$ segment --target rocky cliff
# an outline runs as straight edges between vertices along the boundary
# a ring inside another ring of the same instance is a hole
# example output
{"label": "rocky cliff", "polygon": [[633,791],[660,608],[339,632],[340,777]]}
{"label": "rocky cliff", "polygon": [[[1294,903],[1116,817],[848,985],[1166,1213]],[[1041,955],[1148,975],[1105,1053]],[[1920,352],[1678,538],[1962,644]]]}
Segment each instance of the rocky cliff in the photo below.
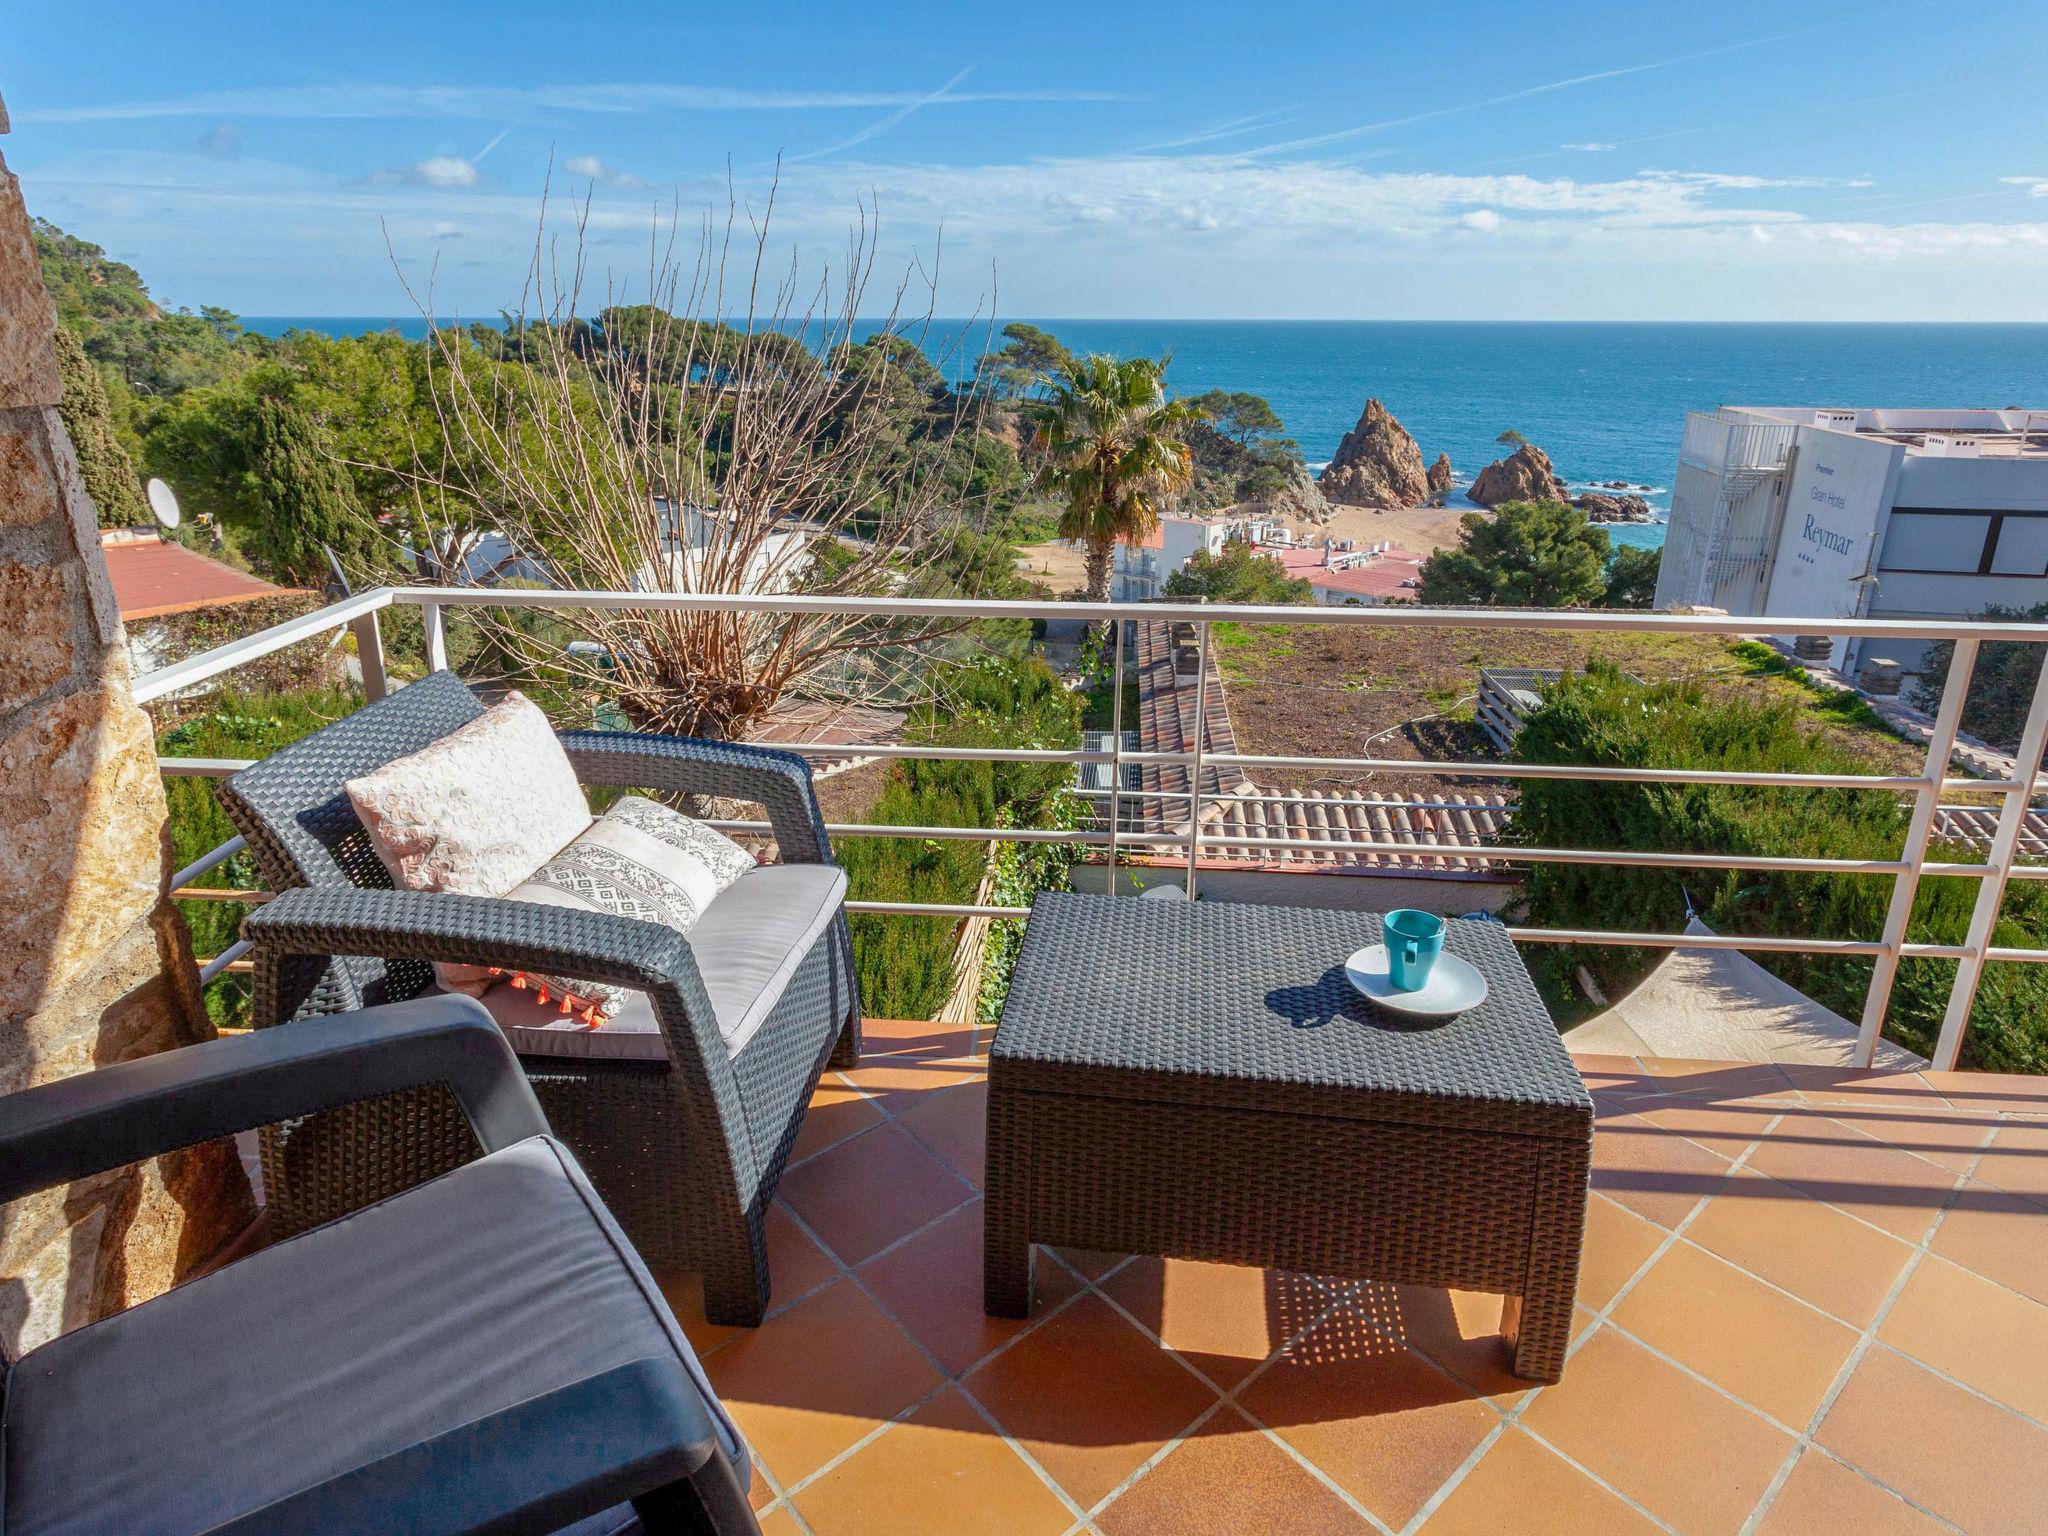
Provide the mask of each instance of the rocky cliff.
{"label": "rocky cliff", "polygon": [[1334,512],[1315,478],[1302,463],[1296,461],[1289,464],[1285,483],[1277,489],[1254,499],[1249,505],[1264,514],[1277,517],[1302,519],[1320,524],[1328,521]]}
{"label": "rocky cliff", "polygon": [[1503,502],[1545,500],[1569,503],[1572,498],[1544,450],[1524,442],[1511,456],[1494,462],[1482,469],[1465,495],[1480,506],[1492,507]]}
{"label": "rocky cliff", "polygon": [[1320,492],[1328,501],[1371,508],[1399,508],[1423,505],[1431,490],[1421,453],[1412,437],[1376,398],[1368,400],[1356,427],[1344,437],[1320,481]]}

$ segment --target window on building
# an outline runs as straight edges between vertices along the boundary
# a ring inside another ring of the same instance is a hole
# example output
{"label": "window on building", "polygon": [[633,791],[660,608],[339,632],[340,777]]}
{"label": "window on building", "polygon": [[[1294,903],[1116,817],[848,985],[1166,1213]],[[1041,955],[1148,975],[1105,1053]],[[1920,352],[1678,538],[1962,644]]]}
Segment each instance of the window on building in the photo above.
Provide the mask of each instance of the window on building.
{"label": "window on building", "polygon": [[1990,569],[1993,574],[2040,577],[2048,574],[2048,517],[2005,515],[2001,520]]}
{"label": "window on building", "polygon": [[1992,515],[1895,511],[1888,522],[1879,569],[1898,571],[1972,573],[1980,570],[1993,521]]}

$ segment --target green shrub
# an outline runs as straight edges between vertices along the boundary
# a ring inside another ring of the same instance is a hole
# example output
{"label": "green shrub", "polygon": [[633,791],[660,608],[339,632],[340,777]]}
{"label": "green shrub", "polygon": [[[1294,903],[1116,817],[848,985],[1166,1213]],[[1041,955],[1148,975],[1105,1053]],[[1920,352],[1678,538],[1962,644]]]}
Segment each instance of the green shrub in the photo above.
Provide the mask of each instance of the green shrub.
{"label": "green shrub", "polygon": [[[1533,846],[1892,860],[1902,855],[1907,820],[1897,795],[1873,791],[1535,780],[1523,785],[1514,834]],[[1517,740],[1515,756],[1524,762],[1808,773],[1866,773],[1866,765],[1801,727],[1798,702],[1679,682],[1638,685],[1598,660],[1550,689]],[[1894,881],[1886,875],[1659,869],[1595,865],[1536,865],[1525,888],[1534,926],[1680,931],[1688,893],[1704,921],[1723,934],[1870,940],[1880,936]],[[2048,979],[2023,966],[1992,967],[1978,994],[1962,1056],[1965,1064],[1997,1070],[2048,1071]],[[1585,1012],[1573,988],[1574,969],[1585,963],[1611,995],[1633,983],[1658,957],[1657,950],[1559,947],[1539,951],[1531,965],[1561,1020]],[[1885,1025],[1887,1036],[1925,1055],[1937,1038],[1955,962],[1910,959],[1901,965]],[[1853,1019],[1861,1013],[1872,969],[1868,958],[1759,953],[1754,958],[1817,1001]],[[1958,944],[1967,932],[1977,882],[1930,876],[1920,885],[1907,929],[1913,941]],[[2030,881],[2010,885],[1993,943],[2037,948],[2048,933],[2048,889]],[[1930,857],[1946,862],[1982,862],[1973,848],[1936,845]]]}
{"label": "green shrub", "polygon": [[[1991,743],[2009,748],[2018,744],[2043,660],[2043,646],[2018,642],[1988,642],[1981,645],[1961,717],[1963,729]],[[1932,644],[1913,687],[1913,701],[1931,712],[1937,708],[1951,665],[1955,642],[1944,640]],[[1994,604],[1971,616],[1989,622],[2020,622],[2038,624],[2048,620],[2048,602],[2024,610]]]}

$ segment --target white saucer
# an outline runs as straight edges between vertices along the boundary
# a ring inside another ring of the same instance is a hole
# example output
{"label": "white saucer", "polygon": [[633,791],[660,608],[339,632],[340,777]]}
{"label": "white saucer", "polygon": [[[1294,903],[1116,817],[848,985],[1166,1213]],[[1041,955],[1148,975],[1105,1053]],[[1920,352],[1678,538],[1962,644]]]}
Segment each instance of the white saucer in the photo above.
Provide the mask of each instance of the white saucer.
{"label": "white saucer", "polygon": [[1387,947],[1376,943],[1354,952],[1346,961],[1346,977],[1359,992],[1378,1005],[1409,1016],[1436,1019],[1449,1018],[1479,1005],[1488,995],[1487,983],[1479,971],[1467,962],[1447,952],[1440,954],[1424,988],[1412,991],[1395,990],[1391,982]]}

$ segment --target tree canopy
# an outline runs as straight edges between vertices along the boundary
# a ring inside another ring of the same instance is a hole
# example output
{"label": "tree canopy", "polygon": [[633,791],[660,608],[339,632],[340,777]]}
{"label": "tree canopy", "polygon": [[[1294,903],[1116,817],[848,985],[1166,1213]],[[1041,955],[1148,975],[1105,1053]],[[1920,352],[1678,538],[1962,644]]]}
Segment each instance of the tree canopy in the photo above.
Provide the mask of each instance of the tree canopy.
{"label": "tree canopy", "polygon": [[1502,503],[1490,514],[1471,512],[1461,518],[1458,548],[1434,552],[1421,568],[1420,601],[1429,606],[1481,605],[1519,607],[1587,606],[1600,602],[1606,595],[1610,542],[1604,529],[1589,525],[1583,512],[1566,504],[1547,501]]}
{"label": "tree canopy", "polygon": [[130,456],[121,441],[103,381],[70,327],[59,325],[56,332],[56,354],[64,393],[58,409],[77,455],[86,490],[95,504],[100,527],[131,527],[151,521]]}
{"label": "tree canopy", "polygon": [[1301,604],[1313,600],[1313,588],[1308,580],[1290,577],[1279,563],[1242,540],[1230,540],[1215,556],[1204,550],[1198,551],[1178,570],[1169,575],[1162,591],[1165,597],[1251,604]]}

